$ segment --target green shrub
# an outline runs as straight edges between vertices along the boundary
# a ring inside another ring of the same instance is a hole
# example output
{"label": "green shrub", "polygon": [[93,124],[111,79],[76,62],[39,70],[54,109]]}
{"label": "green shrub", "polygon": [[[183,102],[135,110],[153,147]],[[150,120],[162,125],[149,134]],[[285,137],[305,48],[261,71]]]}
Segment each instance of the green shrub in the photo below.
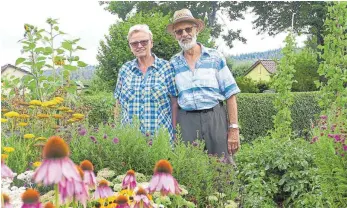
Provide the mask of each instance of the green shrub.
{"label": "green shrub", "polygon": [[[274,108],[272,103],[275,98],[275,94],[262,93],[258,94],[252,94],[242,93],[237,96],[238,110],[239,122],[241,127],[240,131],[245,141],[251,141],[258,137],[267,135],[269,130],[273,129],[273,120],[272,116],[276,114],[276,110]],[[291,109],[293,121],[292,126],[294,133],[300,136],[306,136],[310,127],[311,120],[315,118],[315,117],[320,111],[317,101],[317,93],[313,92],[306,92],[304,93],[294,93],[294,103]]]}
{"label": "green shrub", "polygon": [[[254,94],[242,93],[237,96],[239,121],[241,128],[241,133],[245,141],[250,141],[260,136],[265,136],[273,127],[273,121],[272,117],[276,112],[273,106],[272,102],[275,97],[275,94],[261,93]],[[317,96],[317,92],[298,92],[294,94],[294,103],[291,109],[293,120],[292,126],[294,133],[300,136],[307,136],[311,121],[320,111],[316,100]],[[113,106],[115,101],[111,93],[100,93],[97,95],[89,96],[85,96],[81,98],[82,105],[89,106],[91,111],[88,117],[89,124],[96,125],[109,120],[109,119],[113,119]]]}
{"label": "green shrub", "polygon": [[242,204],[245,207],[291,207],[295,205],[294,207],[322,207],[325,205],[321,197],[319,182],[319,178],[317,175],[318,170],[314,165],[314,159],[313,154],[310,150],[310,144],[306,141],[301,139],[289,140],[291,139],[265,137],[260,139],[255,140],[252,144],[245,144],[235,158],[238,165],[238,178],[243,187]]}
{"label": "green shrub", "polygon": [[242,93],[258,93],[259,91],[257,84],[258,83],[254,81],[250,78],[244,77],[238,77],[237,79],[236,77],[236,82]]}

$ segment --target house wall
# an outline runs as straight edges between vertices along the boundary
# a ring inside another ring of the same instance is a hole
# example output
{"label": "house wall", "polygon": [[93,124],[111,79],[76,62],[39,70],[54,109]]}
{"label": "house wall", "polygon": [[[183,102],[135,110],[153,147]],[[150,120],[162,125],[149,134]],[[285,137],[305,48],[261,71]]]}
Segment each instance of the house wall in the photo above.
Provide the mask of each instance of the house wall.
{"label": "house wall", "polygon": [[21,78],[28,73],[24,73],[24,72],[11,67],[9,67],[5,69],[4,72],[1,73],[1,77],[6,77],[7,75],[9,79],[12,75],[16,78]]}
{"label": "house wall", "polygon": [[268,81],[270,80],[270,76],[271,74],[266,70],[262,64],[258,64],[253,70],[248,73],[245,77],[250,78],[255,81]]}

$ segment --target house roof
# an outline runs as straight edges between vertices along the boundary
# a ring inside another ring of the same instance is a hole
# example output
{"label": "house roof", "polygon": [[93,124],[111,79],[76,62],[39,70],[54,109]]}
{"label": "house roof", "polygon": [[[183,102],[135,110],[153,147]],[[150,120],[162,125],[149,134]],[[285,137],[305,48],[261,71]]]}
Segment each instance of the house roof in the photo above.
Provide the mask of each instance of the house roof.
{"label": "house roof", "polygon": [[21,68],[15,66],[11,64],[7,64],[1,67],[1,73],[3,73],[6,69],[10,67],[23,72],[26,73],[31,74],[31,72]]}
{"label": "house roof", "polygon": [[263,59],[265,60],[259,60],[254,63],[245,74],[246,75],[254,69],[257,65],[262,64],[267,71],[271,74],[275,73],[276,71],[276,62],[273,60],[267,59]]}

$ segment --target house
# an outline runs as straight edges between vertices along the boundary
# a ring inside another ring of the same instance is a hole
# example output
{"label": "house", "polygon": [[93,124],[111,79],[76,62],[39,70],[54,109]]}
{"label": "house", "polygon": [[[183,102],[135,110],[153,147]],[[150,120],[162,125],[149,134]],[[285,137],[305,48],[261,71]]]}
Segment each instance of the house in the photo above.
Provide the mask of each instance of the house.
{"label": "house", "polygon": [[267,60],[259,60],[255,62],[245,74],[245,77],[249,78],[255,81],[269,81],[272,74],[276,72],[276,62],[273,60],[269,60],[265,59]]}
{"label": "house", "polygon": [[21,78],[26,75],[31,74],[31,72],[21,68],[15,66],[10,64],[8,64],[1,67],[1,77],[9,77],[14,76],[14,78]]}

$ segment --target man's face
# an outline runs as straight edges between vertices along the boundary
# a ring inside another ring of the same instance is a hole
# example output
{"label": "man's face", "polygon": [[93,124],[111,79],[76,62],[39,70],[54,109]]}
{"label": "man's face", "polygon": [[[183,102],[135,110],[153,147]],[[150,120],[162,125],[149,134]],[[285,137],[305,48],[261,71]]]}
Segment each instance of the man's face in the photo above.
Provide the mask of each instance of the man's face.
{"label": "man's face", "polygon": [[139,32],[134,32],[129,39],[129,43],[132,53],[138,58],[148,56],[152,55],[151,54],[151,49],[153,46],[153,44],[149,34],[145,32],[141,31],[137,31]]}
{"label": "man's face", "polygon": [[188,50],[193,47],[196,43],[197,35],[197,29],[196,25],[190,22],[183,22],[175,24],[174,29],[175,35],[175,39],[176,39],[183,50]]}

